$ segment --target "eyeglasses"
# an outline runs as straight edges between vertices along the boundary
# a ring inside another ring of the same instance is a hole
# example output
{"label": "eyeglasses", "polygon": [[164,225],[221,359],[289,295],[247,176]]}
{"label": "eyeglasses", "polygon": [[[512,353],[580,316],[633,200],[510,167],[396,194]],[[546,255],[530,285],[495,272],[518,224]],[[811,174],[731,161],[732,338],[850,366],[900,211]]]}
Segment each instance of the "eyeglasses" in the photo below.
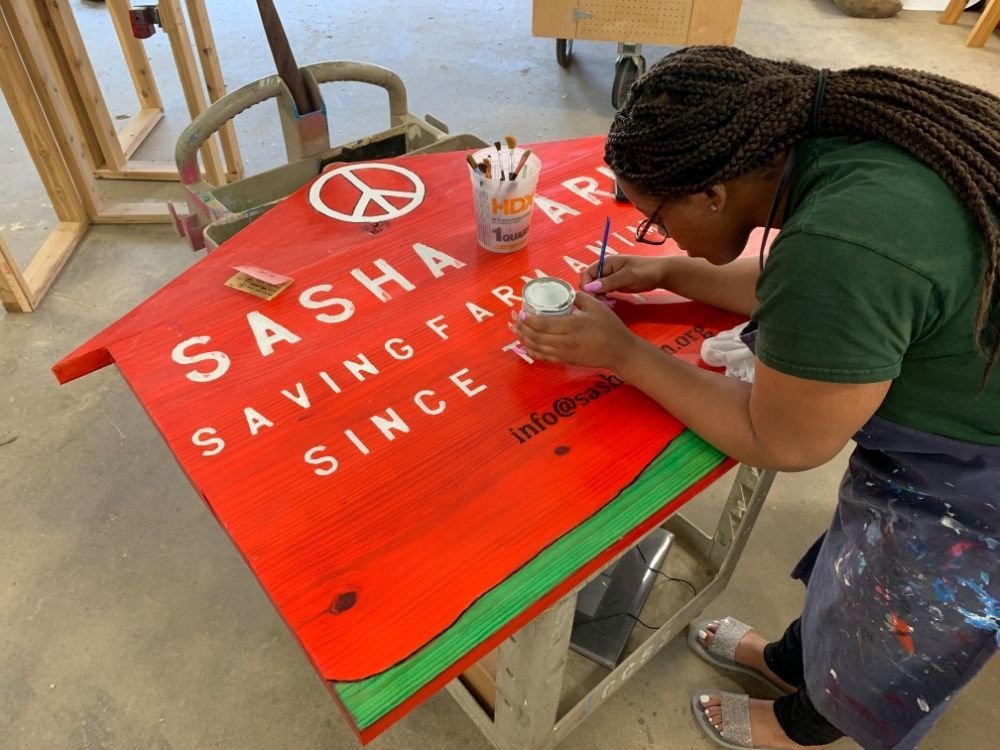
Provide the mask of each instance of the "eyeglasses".
{"label": "eyeglasses", "polygon": [[[666,203],[666,199],[663,199],[651,217],[643,219],[637,227],[635,237],[638,242],[653,245],[661,245],[665,243],[669,235],[666,229],[660,222],[660,215]],[[659,231],[652,237],[647,237],[648,234],[654,227]]]}

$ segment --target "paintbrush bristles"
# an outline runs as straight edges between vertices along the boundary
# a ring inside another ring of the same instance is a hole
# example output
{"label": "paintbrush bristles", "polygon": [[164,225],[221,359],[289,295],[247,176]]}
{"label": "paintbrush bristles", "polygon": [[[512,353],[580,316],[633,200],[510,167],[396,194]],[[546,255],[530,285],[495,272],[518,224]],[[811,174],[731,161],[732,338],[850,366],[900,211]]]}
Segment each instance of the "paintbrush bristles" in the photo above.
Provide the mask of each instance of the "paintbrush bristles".
{"label": "paintbrush bristles", "polygon": [[511,135],[505,135],[504,138],[508,148],[508,174],[510,179],[514,180],[514,160],[515,156],[514,151],[517,145],[517,140],[515,136]]}
{"label": "paintbrush bristles", "polygon": [[505,180],[505,176],[503,167],[503,163],[501,149],[501,141],[497,139],[494,144],[497,154],[497,158],[499,171],[499,178],[501,181]]}

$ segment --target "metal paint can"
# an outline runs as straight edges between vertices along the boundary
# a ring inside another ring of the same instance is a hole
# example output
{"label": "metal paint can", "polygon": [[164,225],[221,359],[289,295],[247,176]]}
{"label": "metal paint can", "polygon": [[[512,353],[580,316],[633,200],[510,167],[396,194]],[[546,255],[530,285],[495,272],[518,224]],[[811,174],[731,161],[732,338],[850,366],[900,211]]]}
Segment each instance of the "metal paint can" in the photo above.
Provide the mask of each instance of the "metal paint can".
{"label": "metal paint can", "polygon": [[522,310],[527,313],[542,316],[558,316],[571,314],[574,305],[575,291],[571,285],[562,279],[546,277],[529,280],[525,285],[522,292]]}

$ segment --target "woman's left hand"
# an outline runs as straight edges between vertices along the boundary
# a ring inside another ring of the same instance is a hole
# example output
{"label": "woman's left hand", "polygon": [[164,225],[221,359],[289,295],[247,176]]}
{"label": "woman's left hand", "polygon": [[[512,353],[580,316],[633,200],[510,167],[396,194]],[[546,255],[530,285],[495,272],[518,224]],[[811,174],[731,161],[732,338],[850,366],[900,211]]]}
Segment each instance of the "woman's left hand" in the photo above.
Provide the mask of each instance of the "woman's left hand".
{"label": "woman's left hand", "polygon": [[523,347],[532,358],[562,363],[618,371],[639,340],[607,305],[589,294],[577,292],[573,314],[560,316],[514,315],[515,330]]}

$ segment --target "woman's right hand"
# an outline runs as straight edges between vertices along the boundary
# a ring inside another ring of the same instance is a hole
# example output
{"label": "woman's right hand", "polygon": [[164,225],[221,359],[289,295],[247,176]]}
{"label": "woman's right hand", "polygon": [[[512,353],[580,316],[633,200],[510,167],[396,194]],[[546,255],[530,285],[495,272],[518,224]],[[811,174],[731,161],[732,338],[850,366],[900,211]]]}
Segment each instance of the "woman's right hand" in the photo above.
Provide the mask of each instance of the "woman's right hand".
{"label": "woman's right hand", "polygon": [[582,272],[580,284],[582,289],[593,294],[602,294],[615,291],[630,293],[640,293],[664,287],[667,258],[659,257],[620,255],[609,255],[605,258],[603,278],[597,279],[597,263],[593,264]]}

